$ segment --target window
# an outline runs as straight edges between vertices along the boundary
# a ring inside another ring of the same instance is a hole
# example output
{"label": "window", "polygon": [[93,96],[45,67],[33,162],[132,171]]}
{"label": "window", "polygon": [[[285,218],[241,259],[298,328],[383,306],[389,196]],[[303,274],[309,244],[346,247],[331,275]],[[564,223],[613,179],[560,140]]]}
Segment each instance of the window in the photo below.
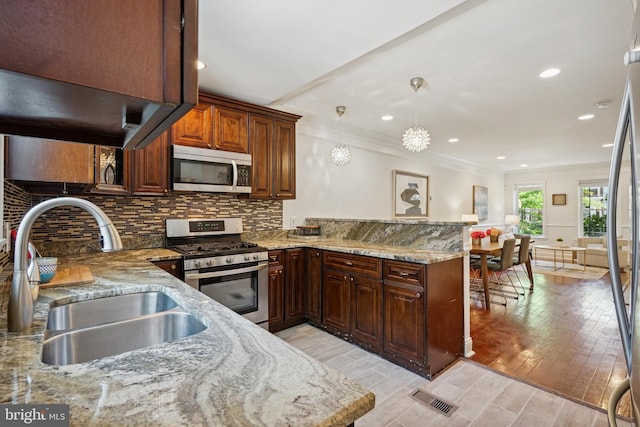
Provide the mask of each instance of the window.
{"label": "window", "polygon": [[582,235],[586,237],[598,237],[606,234],[607,209],[608,189],[608,181],[591,181],[589,182],[582,182],[579,184],[581,197],[581,213]]}
{"label": "window", "polygon": [[514,212],[519,215],[520,219],[519,232],[523,234],[528,234],[534,236],[543,236],[543,227],[544,189],[542,184],[522,185],[514,185]]}

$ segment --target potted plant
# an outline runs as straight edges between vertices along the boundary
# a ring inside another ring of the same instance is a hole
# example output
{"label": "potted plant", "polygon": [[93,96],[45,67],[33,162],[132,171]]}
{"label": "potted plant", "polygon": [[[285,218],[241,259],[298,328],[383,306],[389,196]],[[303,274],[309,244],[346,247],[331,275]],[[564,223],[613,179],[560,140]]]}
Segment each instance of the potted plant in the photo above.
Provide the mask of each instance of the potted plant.
{"label": "potted plant", "polygon": [[486,233],[484,231],[478,230],[477,231],[473,231],[470,233],[472,240],[472,244],[475,245],[480,245],[481,243],[481,239],[485,237],[486,237]]}
{"label": "potted plant", "polygon": [[491,242],[497,242],[499,237],[502,233],[502,230],[495,228],[491,228],[486,231],[486,232],[489,237]]}

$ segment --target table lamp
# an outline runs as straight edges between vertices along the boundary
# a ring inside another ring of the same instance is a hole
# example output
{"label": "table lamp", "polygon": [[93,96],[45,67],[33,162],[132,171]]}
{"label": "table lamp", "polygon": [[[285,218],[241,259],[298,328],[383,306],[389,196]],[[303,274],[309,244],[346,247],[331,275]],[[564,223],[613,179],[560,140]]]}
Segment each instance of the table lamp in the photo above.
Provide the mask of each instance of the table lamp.
{"label": "table lamp", "polygon": [[475,222],[475,224],[478,224],[479,222],[479,218],[477,214],[462,214],[461,217],[461,221],[466,222]]}
{"label": "table lamp", "polygon": [[513,233],[517,232],[516,225],[520,224],[520,217],[517,215],[506,215],[505,218],[505,225],[511,225],[511,232]]}

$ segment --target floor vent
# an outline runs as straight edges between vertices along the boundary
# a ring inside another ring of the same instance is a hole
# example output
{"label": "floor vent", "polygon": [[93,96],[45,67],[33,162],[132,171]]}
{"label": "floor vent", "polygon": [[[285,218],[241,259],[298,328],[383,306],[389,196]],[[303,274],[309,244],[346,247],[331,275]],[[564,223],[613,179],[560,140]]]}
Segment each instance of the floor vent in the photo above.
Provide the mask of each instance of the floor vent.
{"label": "floor vent", "polygon": [[443,414],[447,416],[451,416],[458,408],[458,407],[437,397],[430,394],[420,389],[417,389],[409,395],[415,400]]}

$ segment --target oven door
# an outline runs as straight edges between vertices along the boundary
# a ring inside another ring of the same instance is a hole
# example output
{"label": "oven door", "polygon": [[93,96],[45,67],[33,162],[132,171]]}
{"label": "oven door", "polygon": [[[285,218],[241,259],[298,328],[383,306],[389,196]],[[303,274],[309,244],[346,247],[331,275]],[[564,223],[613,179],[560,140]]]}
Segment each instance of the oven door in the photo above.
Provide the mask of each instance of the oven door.
{"label": "oven door", "polygon": [[259,262],[232,266],[218,267],[185,272],[185,282],[206,295],[236,312],[251,321],[268,330],[268,262]]}

